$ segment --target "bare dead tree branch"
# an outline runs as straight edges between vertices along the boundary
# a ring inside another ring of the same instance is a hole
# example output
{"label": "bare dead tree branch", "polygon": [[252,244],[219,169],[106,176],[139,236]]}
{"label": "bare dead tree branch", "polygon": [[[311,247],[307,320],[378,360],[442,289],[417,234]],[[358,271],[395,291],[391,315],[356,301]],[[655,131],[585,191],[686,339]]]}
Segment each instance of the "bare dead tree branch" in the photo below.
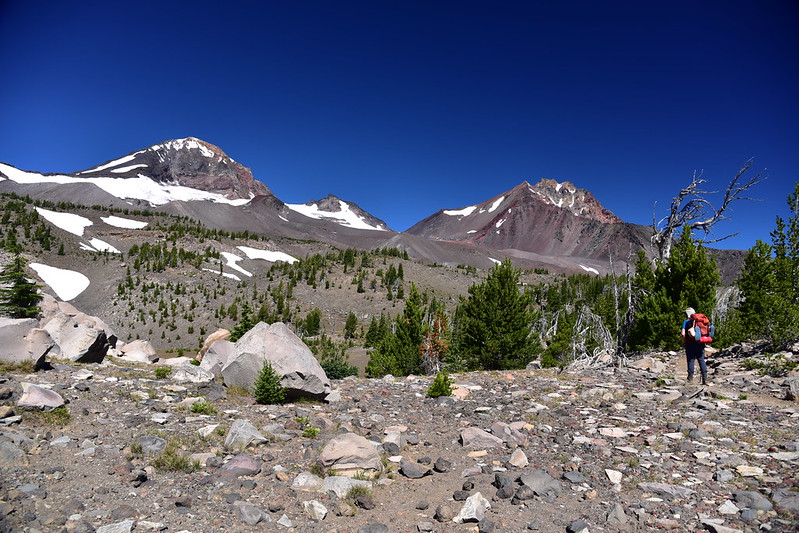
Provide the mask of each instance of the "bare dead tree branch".
{"label": "bare dead tree branch", "polygon": [[741,168],[727,186],[720,206],[716,207],[705,197],[719,192],[704,190],[701,186],[708,181],[702,177],[702,172],[694,172],[691,183],[679,191],[677,195],[673,198],[666,216],[657,221],[653,211],[653,233],[651,240],[657,258],[662,261],[668,260],[676,232],[686,224],[692,233],[695,231],[704,233],[702,237],[696,238],[696,243],[705,244],[719,242],[737,234],[732,234],[721,237],[712,237],[713,227],[720,221],[730,219],[726,214],[732,202],[736,200],[755,200],[743,194],[748,190],[765,179],[760,172],[744,181],[743,176],[752,166],[754,160],[750,159]]}

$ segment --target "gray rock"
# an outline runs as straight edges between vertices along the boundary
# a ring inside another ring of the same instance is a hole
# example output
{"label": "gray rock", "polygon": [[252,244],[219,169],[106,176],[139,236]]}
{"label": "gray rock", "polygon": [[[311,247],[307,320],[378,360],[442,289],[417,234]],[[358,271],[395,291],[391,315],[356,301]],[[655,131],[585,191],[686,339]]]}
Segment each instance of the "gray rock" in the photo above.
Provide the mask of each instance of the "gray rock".
{"label": "gray rock", "polygon": [[269,362],[277,375],[281,376],[281,385],[286,388],[288,398],[308,397],[323,400],[331,391],[329,379],[309,348],[283,323],[267,324],[260,322],[237,341],[234,348],[221,372],[226,385],[243,387],[248,389],[252,388],[265,362]]}
{"label": "gray rock", "polygon": [[142,452],[149,454],[160,454],[166,449],[166,440],[160,437],[152,435],[142,435],[135,440],[142,446]]}
{"label": "gray rock", "polygon": [[570,483],[577,484],[586,482],[586,479],[583,474],[577,471],[572,471],[564,473],[563,478],[570,482]]}
{"label": "gray rock", "polygon": [[522,484],[532,489],[536,495],[540,496],[550,503],[554,501],[561,494],[561,487],[559,482],[553,478],[546,472],[542,470],[536,470],[530,473],[525,474],[520,477]]}
{"label": "gray rock", "polygon": [[179,382],[202,383],[209,383],[215,380],[214,374],[209,371],[191,363],[185,363],[175,368],[171,376],[172,380]]}
{"label": "gray rock", "polygon": [[441,473],[446,473],[451,469],[452,465],[451,461],[441,457],[438,457],[434,463],[433,468],[436,472]]}
{"label": "gray rock", "polygon": [[363,526],[358,529],[358,533],[388,533],[389,529],[387,525],[380,523],[372,524]]}
{"label": "gray rock", "polygon": [[145,340],[138,339],[124,345],[120,349],[121,355],[126,359],[147,363],[153,363],[159,359],[157,352],[150,342]]}
{"label": "gray rock", "polygon": [[80,324],[72,317],[64,313],[58,313],[50,320],[44,326],[57,345],[53,350],[53,354],[74,362],[91,363],[98,363],[102,362],[110,346],[109,340],[105,332],[101,329]]}
{"label": "gray rock", "polygon": [[792,490],[782,488],[780,489],[775,489],[772,494],[772,497],[776,506],[780,512],[787,512],[799,515],[799,492]]}
{"label": "gray rock", "polygon": [[509,424],[497,421],[492,424],[491,429],[492,434],[511,446],[516,446],[526,444],[528,441],[527,437],[522,433],[516,429],[512,428]]}
{"label": "gray rock", "polygon": [[257,445],[267,441],[267,439],[253,424],[246,420],[242,419],[237,419],[231,425],[225,439],[225,446],[234,449],[242,449],[251,446]]}
{"label": "gray rock", "polygon": [[23,393],[16,405],[20,407],[24,407],[40,409],[52,409],[63,406],[65,403],[63,398],[56,392],[31,383],[23,382],[21,385],[23,389]]}
{"label": "gray rock", "polygon": [[260,508],[244,501],[237,501],[233,503],[236,515],[239,519],[249,525],[255,525],[263,521],[271,521],[271,516]]}
{"label": "gray rock", "polygon": [[7,468],[11,468],[28,465],[28,461],[26,452],[9,442],[0,438],[0,467]]}
{"label": "gray rock", "polygon": [[606,517],[606,522],[609,526],[616,527],[622,527],[626,525],[628,521],[628,518],[625,512],[623,507],[620,503],[616,502],[613,507],[608,513]]}
{"label": "gray rock", "polygon": [[416,462],[408,461],[403,460],[400,465],[400,473],[404,476],[410,479],[419,479],[427,475],[430,475],[431,473],[430,469],[423,466]]}
{"label": "gray rock", "polygon": [[320,489],[324,480],[320,477],[308,472],[302,472],[296,476],[292,482],[291,489],[314,492]]}
{"label": "gray rock", "polygon": [[764,496],[758,492],[752,491],[739,491],[733,493],[734,500],[739,507],[748,508],[757,510],[770,511],[773,507],[772,503]]}
{"label": "gray rock", "polygon": [[311,500],[302,502],[302,506],[304,511],[311,519],[321,521],[327,516],[328,510],[323,504],[316,500]]}
{"label": "gray rock", "polygon": [[503,440],[477,427],[468,427],[461,431],[460,438],[461,443],[465,448],[478,449],[491,448],[501,446],[504,444]]}
{"label": "gray rock", "polygon": [[216,377],[222,377],[222,369],[227,362],[234,349],[234,343],[223,338],[212,343],[202,357],[200,368],[204,369],[212,374]]}
{"label": "gray rock", "polygon": [[55,344],[49,333],[45,330],[37,328],[39,323],[36,319],[15,319],[0,317],[0,362],[17,364],[30,361],[38,368],[44,363],[46,355],[51,351]]}
{"label": "gray rock", "polygon": [[368,470],[380,471],[382,467],[382,462],[376,443],[354,433],[347,433],[337,436],[330,440],[323,448],[318,459],[321,465],[343,475],[353,475],[359,471]]}
{"label": "gray rock", "polygon": [[468,498],[460,511],[452,520],[454,523],[475,522],[479,522],[484,519],[485,511],[491,507],[491,503],[478,492]]}
{"label": "gray rock", "polygon": [[734,474],[731,470],[721,469],[714,472],[714,479],[719,482],[726,483],[734,478]]}
{"label": "gray rock", "polygon": [[240,453],[234,457],[220,469],[220,473],[230,475],[237,477],[242,476],[253,476],[257,474],[261,471],[261,462],[251,455],[244,453]]}
{"label": "gray rock", "polygon": [[343,476],[327,476],[322,482],[319,487],[319,492],[332,492],[339,498],[346,498],[351,489],[358,487],[365,489],[371,490],[372,486],[371,482],[364,480],[358,480]]}
{"label": "gray rock", "polygon": [[570,522],[566,529],[567,533],[588,533],[589,529],[589,524],[582,520],[578,519]]}
{"label": "gray rock", "polygon": [[112,524],[99,527],[96,530],[97,533],[130,533],[135,523],[135,520],[126,520]]}
{"label": "gray rock", "polygon": [[455,515],[454,511],[451,506],[444,504],[440,504],[437,508],[435,512],[434,517],[437,521],[442,522],[448,522],[452,520]]}

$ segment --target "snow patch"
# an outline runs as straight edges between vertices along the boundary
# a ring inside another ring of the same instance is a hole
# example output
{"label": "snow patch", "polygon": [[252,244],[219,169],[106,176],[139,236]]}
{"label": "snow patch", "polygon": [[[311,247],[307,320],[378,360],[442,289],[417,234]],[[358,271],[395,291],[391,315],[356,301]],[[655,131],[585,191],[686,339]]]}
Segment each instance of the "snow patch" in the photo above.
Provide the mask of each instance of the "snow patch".
{"label": "snow patch", "polygon": [[[229,273],[224,273],[223,271],[222,276],[232,279],[236,281],[241,281],[241,279],[237,276],[233,274]],[[201,269],[208,272],[216,273],[214,274],[219,274],[219,271],[206,268]]]}
{"label": "snow patch", "polygon": [[35,270],[39,276],[56,294],[61,300],[66,301],[72,300],[80,294],[90,285],[90,281],[86,276],[79,272],[53,267],[38,263],[30,263],[31,268]]}
{"label": "snow patch", "polygon": [[88,170],[83,171],[78,174],[92,173],[100,171],[123,164],[128,162],[134,159],[137,154],[142,152],[136,152],[136,153],[111,161],[103,165],[98,166]]}
{"label": "snow patch", "polygon": [[237,248],[243,252],[247,257],[249,259],[262,259],[271,262],[276,262],[280,261],[292,264],[298,261],[298,259],[283,252],[275,251],[262,250],[244,246],[237,246]]}
{"label": "snow patch", "polygon": [[467,234],[472,234],[477,232],[477,230],[471,230],[467,231]]}
{"label": "snow patch", "polygon": [[37,212],[44,218],[61,229],[78,236],[83,236],[86,227],[93,225],[92,221],[84,217],[75,214],[58,212],[36,207]]}
{"label": "snow patch", "polygon": [[238,265],[237,263],[243,259],[243,258],[232,253],[226,252],[221,252],[221,255],[225,258],[227,262],[227,266],[233,269],[238,271],[247,276],[251,278],[252,274]]}
{"label": "snow patch", "polygon": [[500,228],[502,225],[507,219],[501,219],[501,220],[497,222],[495,226],[496,228]]}
{"label": "snow patch", "polygon": [[501,261],[498,260],[490,257],[488,257],[488,259],[496,264],[501,264]]}
{"label": "snow patch", "polygon": [[116,253],[118,254],[122,252],[116,248],[108,243],[96,238],[92,238],[89,242],[93,248],[99,251],[106,251],[112,253]]}
{"label": "snow patch", "polygon": [[210,201],[218,203],[224,203],[236,206],[246,204],[250,199],[230,200],[219,194],[202,191],[188,187],[176,185],[164,185],[157,183],[147,176],[140,174],[135,178],[117,178],[105,176],[91,177],[86,178],[62,175],[45,175],[33,172],[22,171],[11,166],[0,163],[0,171],[13,181],[24,184],[45,183],[52,183],[65,184],[90,182],[117,198],[143,200],[155,205],[161,205],[171,201]]}
{"label": "snow patch", "polygon": [[488,210],[489,213],[495,211],[504,200],[506,196],[502,196],[494,202],[490,208]]}
{"label": "snow patch", "polygon": [[456,210],[443,210],[443,214],[450,216],[468,216],[472,214],[477,207],[478,206],[471,206]]}
{"label": "snow patch", "polygon": [[592,267],[588,267],[584,265],[580,264],[579,266],[584,270],[590,273],[597,274],[598,276],[599,272],[597,269],[596,269]]}
{"label": "snow patch", "polygon": [[117,173],[123,173],[134,169],[139,168],[147,167],[149,165],[143,164],[137,164],[135,165],[131,165],[129,166],[112,169],[111,168],[110,172]]}
{"label": "snow patch", "polygon": [[344,226],[359,229],[382,231],[386,231],[386,228],[382,226],[373,226],[369,224],[361,217],[351,210],[349,204],[340,200],[341,210],[337,212],[332,212],[319,210],[318,205],[314,204],[309,205],[305,204],[285,204],[288,208],[306,217],[317,219],[327,219]]}
{"label": "snow patch", "polygon": [[127,229],[141,229],[147,226],[149,224],[146,222],[140,221],[114,216],[107,217],[101,217],[101,220],[107,224],[115,227]]}

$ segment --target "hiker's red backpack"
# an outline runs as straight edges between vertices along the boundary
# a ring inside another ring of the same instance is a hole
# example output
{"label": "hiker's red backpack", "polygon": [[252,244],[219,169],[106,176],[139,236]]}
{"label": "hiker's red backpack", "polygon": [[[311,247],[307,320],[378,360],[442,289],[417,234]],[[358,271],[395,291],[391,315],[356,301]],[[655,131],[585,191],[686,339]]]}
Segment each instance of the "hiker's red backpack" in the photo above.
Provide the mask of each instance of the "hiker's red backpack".
{"label": "hiker's red backpack", "polygon": [[692,336],[697,342],[706,343],[711,343],[713,340],[714,328],[707,316],[701,313],[694,313],[689,317],[693,322],[693,326],[689,330],[689,336]]}

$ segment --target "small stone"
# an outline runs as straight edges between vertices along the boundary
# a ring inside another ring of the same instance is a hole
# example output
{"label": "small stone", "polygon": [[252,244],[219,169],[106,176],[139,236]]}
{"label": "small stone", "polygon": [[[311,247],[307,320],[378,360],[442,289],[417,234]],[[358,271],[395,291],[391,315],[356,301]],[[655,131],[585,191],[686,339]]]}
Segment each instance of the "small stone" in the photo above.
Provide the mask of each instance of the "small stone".
{"label": "small stone", "polygon": [[616,484],[621,483],[623,477],[622,472],[610,469],[605,469],[606,474],[611,483]]}
{"label": "small stone", "polygon": [[491,508],[490,502],[482,496],[481,492],[478,492],[468,498],[461,510],[451,521],[458,523],[469,522],[479,522],[483,520],[485,511]]}
{"label": "small stone", "polygon": [[451,506],[444,504],[440,504],[437,508],[435,512],[434,517],[437,521],[442,522],[448,522],[452,520],[455,515],[454,511]]}

